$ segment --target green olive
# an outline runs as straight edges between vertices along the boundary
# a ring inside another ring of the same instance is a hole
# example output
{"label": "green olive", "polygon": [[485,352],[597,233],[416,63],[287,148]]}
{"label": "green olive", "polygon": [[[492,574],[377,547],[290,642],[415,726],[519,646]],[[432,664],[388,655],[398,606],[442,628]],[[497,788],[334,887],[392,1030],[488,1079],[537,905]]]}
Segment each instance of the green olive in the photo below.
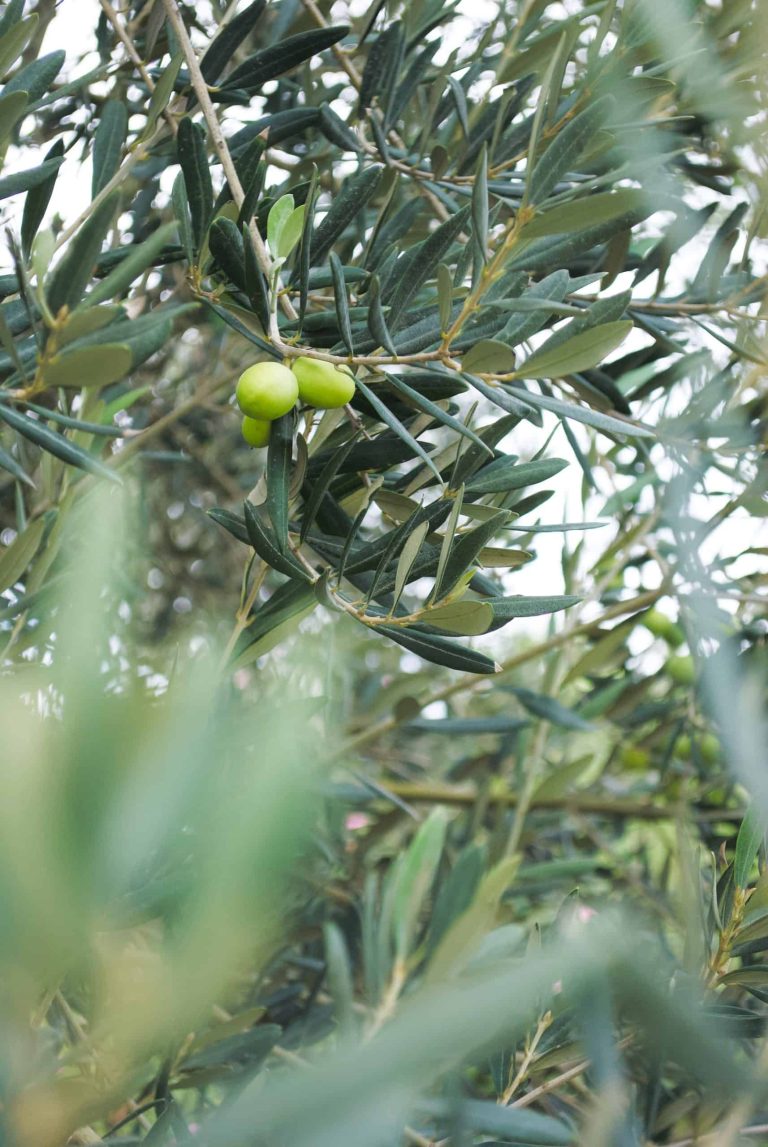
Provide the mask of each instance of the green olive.
{"label": "green olive", "polygon": [[676,740],[674,744],[674,752],[675,756],[682,760],[690,760],[692,756],[692,741],[690,736],[686,734],[681,734]]}
{"label": "green olive", "polygon": [[296,377],[288,367],[276,362],[262,362],[249,367],[239,378],[236,389],[236,400],[243,413],[251,419],[273,421],[288,413],[296,403],[299,392]]}
{"label": "green olive", "polygon": [[685,642],[685,635],[681,627],[661,611],[656,609],[650,609],[642,618],[642,623],[651,634],[662,639],[672,648],[677,648]]}
{"label": "green olive", "polygon": [[298,383],[299,396],[304,403],[318,409],[329,409],[342,407],[351,401],[355,392],[355,379],[347,367],[337,368],[332,363],[303,356],[295,359],[292,368]]}
{"label": "green olive", "polygon": [[245,440],[251,447],[258,448],[266,447],[269,441],[271,428],[271,422],[264,419],[256,419],[248,416],[244,416],[241,426],[242,435]]}
{"label": "green olive", "polygon": [[708,764],[714,764],[718,762],[720,758],[722,749],[720,742],[716,735],[708,731],[702,735],[698,743],[699,752],[704,762]]}
{"label": "green olive", "polygon": [[666,662],[664,667],[668,675],[676,684],[688,686],[694,684],[696,677],[694,662],[692,656],[674,656],[669,658]]}
{"label": "green olive", "polygon": [[637,746],[629,745],[621,749],[620,756],[621,764],[628,769],[646,769],[650,763],[650,755],[646,750],[642,749]]}

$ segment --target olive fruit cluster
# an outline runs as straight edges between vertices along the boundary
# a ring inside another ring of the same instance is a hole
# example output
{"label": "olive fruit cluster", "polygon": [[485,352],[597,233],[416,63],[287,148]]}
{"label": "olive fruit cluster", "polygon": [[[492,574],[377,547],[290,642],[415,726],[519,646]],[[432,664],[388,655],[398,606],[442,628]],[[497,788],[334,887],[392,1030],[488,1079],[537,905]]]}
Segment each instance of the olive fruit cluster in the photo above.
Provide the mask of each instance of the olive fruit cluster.
{"label": "olive fruit cluster", "polygon": [[351,401],[355,391],[354,377],[347,367],[338,368],[331,363],[302,356],[293,360],[291,367],[275,362],[260,362],[246,369],[239,378],[236,389],[236,400],[243,414],[242,433],[245,440],[250,446],[258,448],[268,446],[271,423],[289,412],[298,400],[317,409],[329,409],[342,407]]}

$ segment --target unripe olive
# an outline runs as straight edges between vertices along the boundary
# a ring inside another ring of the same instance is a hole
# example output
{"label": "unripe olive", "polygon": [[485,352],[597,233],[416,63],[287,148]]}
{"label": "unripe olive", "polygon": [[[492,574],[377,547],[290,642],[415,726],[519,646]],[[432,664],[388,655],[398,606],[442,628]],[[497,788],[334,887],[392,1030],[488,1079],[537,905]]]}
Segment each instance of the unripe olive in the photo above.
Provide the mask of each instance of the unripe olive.
{"label": "unripe olive", "polygon": [[676,684],[688,686],[694,684],[696,677],[695,668],[692,656],[673,656],[668,659],[665,664],[665,669],[668,675]]}
{"label": "unripe olive", "polygon": [[685,642],[685,635],[681,627],[661,611],[656,609],[651,609],[642,617],[642,622],[649,632],[665,641],[671,648],[677,648]]}
{"label": "unripe olive", "polygon": [[239,378],[236,389],[236,400],[243,413],[251,419],[273,421],[288,413],[296,403],[299,391],[296,377],[288,367],[276,362],[262,362],[249,367]]}
{"label": "unripe olive", "polygon": [[707,764],[716,764],[720,758],[722,748],[719,740],[712,732],[706,732],[701,737],[698,743],[698,747],[702,758]]}
{"label": "unripe olive", "polygon": [[674,744],[674,753],[680,760],[689,760],[692,756],[692,741],[690,736],[686,734],[681,734],[676,740]]}
{"label": "unripe olive", "polygon": [[620,755],[621,764],[626,768],[631,769],[644,769],[648,767],[650,763],[650,756],[648,752],[636,746],[630,745],[622,748]]}
{"label": "unripe olive", "polygon": [[244,416],[241,426],[242,435],[245,440],[251,447],[260,448],[267,446],[269,441],[271,428],[271,422],[267,420],[252,418],[248,416]]}
{"label": "unripe olive", "polygon": [[294,360],[292,368],[297,380],[299,396],[304,403],[318,409],[327,409],[343,407],[350,402],[355,393],[355,380],[348,368],[338,368],[326,361],[302,356]]}

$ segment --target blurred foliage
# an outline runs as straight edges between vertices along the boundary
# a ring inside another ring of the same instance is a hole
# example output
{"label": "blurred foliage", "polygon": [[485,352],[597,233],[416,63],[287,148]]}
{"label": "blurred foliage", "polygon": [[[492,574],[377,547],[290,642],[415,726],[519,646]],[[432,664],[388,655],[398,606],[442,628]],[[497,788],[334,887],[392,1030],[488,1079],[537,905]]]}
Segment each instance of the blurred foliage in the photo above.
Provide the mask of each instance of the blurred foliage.
{"label": "blurred foliage", "polygon": [[[766,72],[768,17],[764,0],[388,1],[92,4],[93,29],[72,54],[58,47],[72,6],[9,0],[0,11],[0,203],[8,249],[0,275],[0,792],[0,1128],[12,1147],[119,1143],[232,1145],[717,1144],[768,1141],[768,937],[766,723]],[[354,370],[356,394],[347,409],[296,408],[273,424],[265,454],[240,440],[233,386],[250,364],[319,358]]]}

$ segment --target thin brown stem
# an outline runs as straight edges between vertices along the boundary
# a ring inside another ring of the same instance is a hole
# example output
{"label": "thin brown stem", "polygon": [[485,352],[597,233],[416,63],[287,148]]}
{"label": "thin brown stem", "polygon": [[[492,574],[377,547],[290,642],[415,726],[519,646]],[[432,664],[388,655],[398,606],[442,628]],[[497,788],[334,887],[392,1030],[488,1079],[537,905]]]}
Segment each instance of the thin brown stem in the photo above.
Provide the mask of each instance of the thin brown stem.
{"label": "thin brown stem", "polygon": [[[134,44],[133,40],[121,22],[116,11],[109,0],[100,0],[100,5],[131,60],[135,65],[142,79],[150,94],[154,92],[155,84]],[[173,134],[176,135],[178,129],[175,119],[165,107],[162,114]]]}
{"label": "thin brown stem", "polygon": [[[744,815],[744,807],[724,809],[719,806],[664,805],[648,801],[625,798],[601,797],[578,793],[555,797],[532,797],[526,808],[621,817],[650,821],[676,820],[685,812],[701,821],[719,820],[740,822]],[[414,804],[441,804],[461,807],[474,805],[479,797],[475,786],[453,786],[437,783],[423,783],[391,780],[386,783],[386,791],[403,801]],[[494,792],[493,801],[506,807],[517,808],[520,801],[520,794],[511,790]]]}
{"label": "thin brown stem", "polygon": [[[169,20],[177,36],[189,70],[190,81],[203,114],[215,151],[219,158],[234,201],[238,208],[242,206],[245,194],[214,107],[193,46],[176,0],[163,0]],[[255,220],[251,218],[248,225],[258,264],[269,280],[275,278],[273,261]],[[293,320],[298,316],[289,297],[280,289],[280,284],[276,283],[275,288],[279,295],[281,305],[286,315]],[[276,345],[282,345],[275,320],[270,334]]]}

